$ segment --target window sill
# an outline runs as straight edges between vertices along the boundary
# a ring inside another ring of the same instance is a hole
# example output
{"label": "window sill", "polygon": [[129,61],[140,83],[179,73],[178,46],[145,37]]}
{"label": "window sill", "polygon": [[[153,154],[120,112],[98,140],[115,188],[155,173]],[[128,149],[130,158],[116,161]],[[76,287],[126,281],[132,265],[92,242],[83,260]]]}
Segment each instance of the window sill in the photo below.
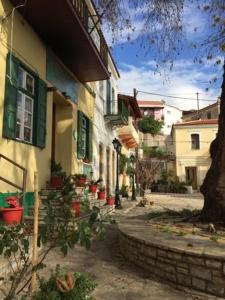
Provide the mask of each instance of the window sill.
{"label": "window sill", "polygon": [[32,143],[17,139],[5,137],[3,135],[3,138],[9,140],[7,141],[12,141],[27,145],[37,148],[41,150],[45,149],[46,148],[41,148],[33,144]]}

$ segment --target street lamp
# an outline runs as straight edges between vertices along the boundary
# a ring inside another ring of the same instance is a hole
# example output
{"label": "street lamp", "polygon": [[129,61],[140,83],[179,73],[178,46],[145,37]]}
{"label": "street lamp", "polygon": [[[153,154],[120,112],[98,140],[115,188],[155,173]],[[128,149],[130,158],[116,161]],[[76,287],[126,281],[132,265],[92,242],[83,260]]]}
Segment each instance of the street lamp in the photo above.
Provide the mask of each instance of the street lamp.
{"label": "street lamp", "polygon": [[136,197],[135,184],[135,170],[134,172],[135,163],[136,159],[134,155],[133,154],[130,156],[130,160],[132,164],[133,171],[132,172],[132,176],[131,174],[132,178],[132,192],[131,201],[136,201]]}
{"label": "street lamp", "polygon": [[116,180],[115,197],[115,207],[116,209],[120,209],[122,208],[120,199],[119,182],[119,154],[120,156],[122,146],[118,139],[115,138],[112,142],[117,155],[117,161],[116,176]]}

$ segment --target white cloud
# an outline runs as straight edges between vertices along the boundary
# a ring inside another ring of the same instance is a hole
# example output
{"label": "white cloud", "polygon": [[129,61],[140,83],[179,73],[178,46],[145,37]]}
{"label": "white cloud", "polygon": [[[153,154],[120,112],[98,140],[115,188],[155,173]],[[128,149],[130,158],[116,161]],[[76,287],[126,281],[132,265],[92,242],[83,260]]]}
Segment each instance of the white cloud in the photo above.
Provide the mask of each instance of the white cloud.
{"label": "white cloud", "polygon": [[[197,97],[196,93],[199,92],[199,98],[212,101],[200,101],[200,108],[208,105],[216,101],[218,96],[220,96],[220,89],[215,84],[210,87],[208,83],[211,78],[218,76],[218,73],[212,74],[212,70],[210,65],[203,65],[201,66],[193,64],[191,60],[186,60],[182,59],[175,62],[173,70],[170,74],[168,80],[166,80],[158,73],[154,73],[153,61],[150,61],[138,67],[133,65],[122,64],[120,70],[121,78],[119,84],[119,91],[122,93],[132,93],[134,87],[139,91],[143,91],[153,93],[175,96],[194,99],[195,100],[185,100],[147,94],[139,92],[138,95],[138,99],[149,100],[164,100],[169,104],[176,106],[182,109],[189,109],[193,108],[196,109],[197,105],[197,100],[195,101]],[[204,89],[209,86],[209,90],[207,93]]]}

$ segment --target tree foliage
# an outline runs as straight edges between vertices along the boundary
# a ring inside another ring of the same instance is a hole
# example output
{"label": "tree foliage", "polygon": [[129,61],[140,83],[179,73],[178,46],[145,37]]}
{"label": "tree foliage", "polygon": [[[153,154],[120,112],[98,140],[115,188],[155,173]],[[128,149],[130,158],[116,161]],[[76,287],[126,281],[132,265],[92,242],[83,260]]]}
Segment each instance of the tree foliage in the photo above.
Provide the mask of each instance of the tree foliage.
{"label": "tree foliage", "polygon": [[163,126],[163,122],[156,120],[154,118],[150,116],[146,116],[139,120],[138,125],[139,130],[143,133],[148,133],[154,136],[160,133],[161,130]]}
{"label": "tree foliage", "polygon": [[128,41],[132,39],[133,33],[139,39],[140,45],[146,54],[150,53],[152,59],[155,59],[156,67],[165,66],[172,68],[174,60],[181,54],[182,50],[186,50],[187,44],[186,34],[191,32],[186,26],[185,14],[187,10],[195,11],[207,19],[204,30],[204,34],[200,35],[198,27],[192,28],[192,40],[189,40],[190,47],[196,50],[193,60],[202,64],[204,58],[211,60],[215,57],[215,64],[221,63],[221,59],[219,56],[224,55],[225,47],[225,27],[224,23],[225,15],[225,7],[224,0],[209,0],[205,1],[195,0],[171,0],[169,1],[161,0],[94,0],[101,18],[113,37],[113,42],[125,35],[125,37]]}

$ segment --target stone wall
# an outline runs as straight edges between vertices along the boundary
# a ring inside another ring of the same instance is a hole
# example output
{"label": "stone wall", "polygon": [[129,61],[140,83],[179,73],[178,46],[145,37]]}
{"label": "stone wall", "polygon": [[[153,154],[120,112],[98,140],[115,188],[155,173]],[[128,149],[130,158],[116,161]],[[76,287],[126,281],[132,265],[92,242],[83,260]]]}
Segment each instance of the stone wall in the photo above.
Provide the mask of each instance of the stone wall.
{"label": "stone wall", "polygon": [[126,234],[120,230],[120,249],[123,255],[130,261],[142,268],[159,277],[167,280],[176,284],[195,289],[218,296],[225,298],[225,259],[215,255],[201,255],[194,253],[194,249],[189,251],[167,247],[164,245],[156,245]]}

